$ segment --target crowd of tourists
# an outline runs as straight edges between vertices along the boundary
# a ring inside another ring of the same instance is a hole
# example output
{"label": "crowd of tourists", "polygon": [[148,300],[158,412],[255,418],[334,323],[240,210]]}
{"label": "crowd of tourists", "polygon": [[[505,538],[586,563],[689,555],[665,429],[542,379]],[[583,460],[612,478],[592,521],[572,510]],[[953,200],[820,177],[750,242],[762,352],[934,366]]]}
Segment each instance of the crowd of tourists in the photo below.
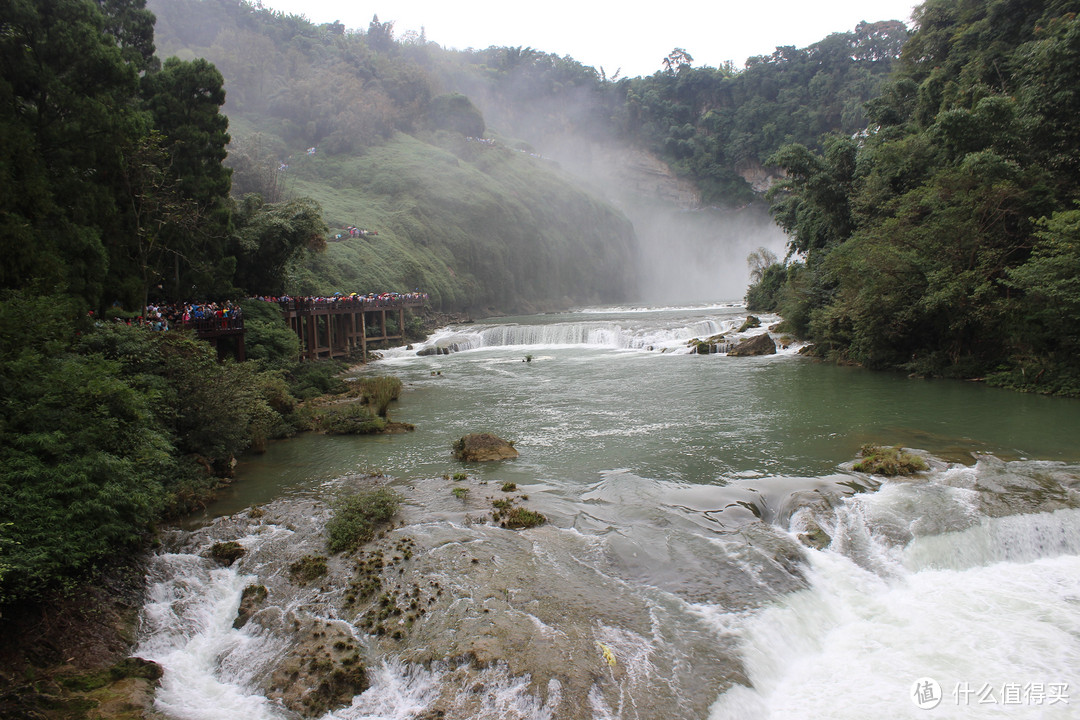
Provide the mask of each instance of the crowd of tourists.
{"label": "crowd of tourists", "polygon": [[243,311],[240,305],[226,301],[222,303],[204,303],[149,304],[144,309],[144,313],[136,318],[123,321],[130,325],[134,324],[145,326],[154,331],[165,331],[182,327],[194,328],[204,330],[242,328]]}
{"label": "crowd of tourists", "polygon": [[[145,307],[142,314],[133,318],[116,317],[115,322],[145,327],[153,331],[167,331],[171,329],[188,328],[204,331],[236,329],[243,329],[243,311],[241,306],[230,301],[222,302],[196,303],[150,304]],[[320,307],[365,309],[395,306],[403,302],[426,302],[430,296],[417,290],[405,293],[390,292],[361,294],[353,293],[347,295],[339,292],[331,296],[256,296],[251,299],[277,303],[285,310]]]}
{"label": "crowd of tourists", "polygon": [[348,308],[353,307],[360,309],[395,306],[402,302],[426,302],[429,298],[428,294],[416,290],[412,292],[402,293],[392,292],[360,294],[356,293],[345,294],[340,292],[330,296],[259,296],[254,299],[278,303],[285,310],[308,307],[315,307]]}

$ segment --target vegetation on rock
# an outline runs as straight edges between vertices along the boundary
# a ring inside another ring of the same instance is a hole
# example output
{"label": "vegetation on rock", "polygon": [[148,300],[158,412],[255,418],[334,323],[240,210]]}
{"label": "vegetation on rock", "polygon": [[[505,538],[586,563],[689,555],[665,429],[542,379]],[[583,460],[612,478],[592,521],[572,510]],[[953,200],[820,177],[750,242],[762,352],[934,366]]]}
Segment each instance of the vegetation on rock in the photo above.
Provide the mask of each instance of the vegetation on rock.
{"label": "vegetation on rock", "polygon": [[326,575],[328,571],[327,564],[327,558],[324,556],[307,555],[291,563],[289,567],[289,574],[291,579],[296,583],[300,585],[305,585],[317,579]]}
{"label": "vegetation on rock", "polygon": [[903,450],[899,447],[885,447],[869,444],[862,446],[860,453],[862,459],[852,465],[855,471],[892,477],[897,476],[910,475],[928,470],[928,466],[924,459],[918,456]]}
{"label": "vegetation on rock", "polygon": [[334,513],[327,525],[328,539],[328,550],[333,553],[354,551],[362,544],[371,540],[379,526],[390,521],[396,513],[402,500],[401,496],[390,488],[381,487],[341,496],[334,504]]}
{"label": "vegetation on rock", "polygon": [[490,433],[475,433],[464,436],[454,443],[452,447],[452,455],[459,460],[469,462],[488,461],[519,457],[518,451],[513,447],[513,443],[504,440]]}

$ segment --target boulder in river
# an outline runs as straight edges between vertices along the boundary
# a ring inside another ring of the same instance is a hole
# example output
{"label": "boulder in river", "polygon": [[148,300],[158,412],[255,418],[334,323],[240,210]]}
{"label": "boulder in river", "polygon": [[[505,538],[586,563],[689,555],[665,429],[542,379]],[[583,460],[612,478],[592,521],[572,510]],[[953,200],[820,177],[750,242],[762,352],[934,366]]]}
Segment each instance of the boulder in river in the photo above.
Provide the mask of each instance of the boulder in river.
{"label": "boulder in river", "polygon": [[768,333],[764,333],[747,339],[741,342],[729,350],[727,356],[747,356],[770,355],[776,353],[776,344]]}
{"label": "boulder in river", "polygon": [[453,454],[456,459],[464,461],[486,461],[516,458],[519,454],[512,444],[490,433],[480,433],[463,436],[453,446]]}

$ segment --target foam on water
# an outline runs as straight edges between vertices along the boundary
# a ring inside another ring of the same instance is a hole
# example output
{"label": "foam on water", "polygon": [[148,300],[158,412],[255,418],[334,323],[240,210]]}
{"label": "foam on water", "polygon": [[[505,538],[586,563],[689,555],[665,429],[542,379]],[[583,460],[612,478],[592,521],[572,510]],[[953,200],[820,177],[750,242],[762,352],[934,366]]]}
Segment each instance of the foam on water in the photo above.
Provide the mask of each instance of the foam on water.
{"label": "foam on water", "polygon": [[864,548],[854,555],[833,549],[808,551],[810,588],[779,599],[772,607],[746,617],[724,619],[727,624],[741,624],[742,653],[752,687],[737,685],[722,694],[712,708],[711,720],[806,717],[865,718],[870,712],[893,718],[923,718],[929,716],[912,701],[912,685],[922,677],[937,681],[943,697],[933,717],[1075,717],[1075,709],[1063,702],[1039,701],[1039,689],[1070,687],[1075,704],[1080,686],[1080,509],[979,520],[964,530],[914,538],[906,545],[897,545],[893,527],[875,535],[874,518],[920,507],[910,486],[903,491],[856,496],[845,503],[837,520],[866,527],[876,549],[870,563]]}
{"label": "foam on water", "polygon": [[155,706],[170,717],[186,720],[222,720],[241,717],[250,720],[277,720],[283,716],[276,706],[251,688],[262,667],[259,659],[270,659],[282,649],[284,643],[265,635],[255,635],[232,627],[243,590],[254,579],[229,568],[215,567],[212,562],[194,555],[166,554],[155,558],[154,576],[143,612],[143,640],[133,654],[163,665],[166,670],[155,698]]}

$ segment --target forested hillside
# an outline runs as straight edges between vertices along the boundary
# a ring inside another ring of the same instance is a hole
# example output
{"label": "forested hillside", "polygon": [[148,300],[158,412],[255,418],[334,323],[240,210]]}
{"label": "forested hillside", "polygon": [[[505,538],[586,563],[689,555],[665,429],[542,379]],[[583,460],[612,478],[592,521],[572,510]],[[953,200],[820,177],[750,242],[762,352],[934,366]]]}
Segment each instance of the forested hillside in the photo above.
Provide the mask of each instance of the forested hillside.
{"label": "forested hillside", "polygon": [[899,70],[880,96],[867,106],[872,129],[863,137],[832,136],[820,154],[798,144],[783,148],[773,159],[789,173],[787,181],[774,191],[774,214],[791,236],[792,264],[764,269],[761,283],[750,292],[761,309],[778,308],[797,332],[813,339],[822,353],[876,367],[899,368],[918,373],[977,377],[1039,391],[1080,394],[1080,213],[1075,206],[1080,189],[1078,69],[1080,65],[1080,3],[1063,1],[958,3],[951,0],[928,0],[916,13],[917,28],[904,50]]}

